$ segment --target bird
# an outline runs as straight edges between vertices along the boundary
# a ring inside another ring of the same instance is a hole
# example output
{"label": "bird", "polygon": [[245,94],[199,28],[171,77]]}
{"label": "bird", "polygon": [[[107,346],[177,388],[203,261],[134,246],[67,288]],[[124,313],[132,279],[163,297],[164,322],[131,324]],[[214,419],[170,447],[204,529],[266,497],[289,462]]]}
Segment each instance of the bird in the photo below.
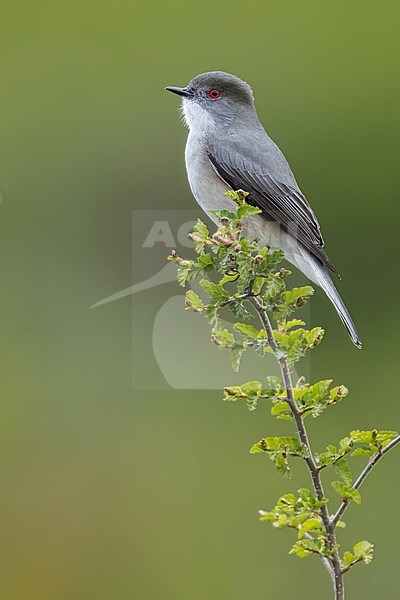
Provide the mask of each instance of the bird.
{"label": "bird", "polygon": [[310,205],[300,189],[289,164],[281,150],[269,136],[260,121],[256,110],[253,92],[249,84],[236,76],[222,71],[211,71],[196,76],[184,87],[169,86],[164,89],[181,97],[183,119],[189,130],[185,153],[186,168],[190,187],[193,195],[199,205],[213,221],[218,222],[212,210],[233,209],[233,200],[225,195],[227,191],[240,189],[249,193],[245,201],[263,211],[246,220],[244,230],[246,237],[274,250],[279,249],[283,251],[286,259],[323,290],[331,301],[355,346],[361,349],[362,343],[352,319],[330,276],[340,275],[324,250],[324,243],[319,223]]}

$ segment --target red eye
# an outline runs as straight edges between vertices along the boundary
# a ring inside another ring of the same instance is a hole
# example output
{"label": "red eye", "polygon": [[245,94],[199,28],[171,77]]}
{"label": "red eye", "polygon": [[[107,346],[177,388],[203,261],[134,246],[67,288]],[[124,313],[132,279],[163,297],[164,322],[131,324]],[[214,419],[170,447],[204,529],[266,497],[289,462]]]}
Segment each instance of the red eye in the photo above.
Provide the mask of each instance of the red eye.
{"label": "red eye", "polygon": [[212,89],[210,90],[209,90],[208,94],[210,98],[214,99],[218,98],[221,94],[221,92],[217,89]]}

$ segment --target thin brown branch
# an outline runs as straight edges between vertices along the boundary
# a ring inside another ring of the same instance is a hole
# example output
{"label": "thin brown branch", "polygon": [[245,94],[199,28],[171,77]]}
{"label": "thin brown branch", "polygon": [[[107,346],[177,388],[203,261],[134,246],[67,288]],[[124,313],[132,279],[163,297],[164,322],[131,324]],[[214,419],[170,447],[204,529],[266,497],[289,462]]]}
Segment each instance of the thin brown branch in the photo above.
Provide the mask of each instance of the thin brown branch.
{"label": "thin brown branch", "polygon": [[[293,385],[290,371],[285,356],[278,352],[278,347],[274,335],[271,323],[263,305],[256,297],[249,297],[249,300],[256,310],[262,323],[266,333],[268,342],[278,361],[286,391],[287,402],[295,421],[298,438],[300,442],[306,446],[308,455],[305,459],[312,481],[314,492],[319,501],[323,501],[325,496],[319,470],[314,459],[312,449],[304,422],[295,400],[293,392]],[[324,564],[332,578],[334,584],[335,594],[335,600],[344,600],[344,591],[343,576],[340,563],[340,559],[337,547],[335,527],[330,518],[327,506],[324,502],[321,508],[321,516],[329,546],[332,556],[330,560],[324,561]]]}
{"label": "thin brown branch", "polygon": [[[357,490],[359,489],[366,478],[378,461],[397,444],[400,443],[400,435],[398,435],[387,445],[376,453],[369,461],[355,482],[353,488]],[[350,502],[343,500],[339,508],[334,516],[331,521],[335,527],[341,518],[347,507]]]}

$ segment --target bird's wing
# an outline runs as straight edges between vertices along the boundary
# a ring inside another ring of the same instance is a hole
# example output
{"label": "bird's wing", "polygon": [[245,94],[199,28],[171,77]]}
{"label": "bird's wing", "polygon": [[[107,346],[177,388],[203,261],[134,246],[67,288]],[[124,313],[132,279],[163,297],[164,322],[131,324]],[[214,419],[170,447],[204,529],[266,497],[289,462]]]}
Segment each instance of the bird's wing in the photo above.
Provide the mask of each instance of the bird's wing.
{"label": "bird's wing", "polygon": [[320,230],[319,224],[310,206],[300,190],[293,186],[278,180],[279,176],[273,175],[267,167],[262,165],[262,158],[256,161],[245,157],[243,152],[235,145],[215,141],[208,144],[207,154],[216,171],[232,190],[242,189],[250,193],[247,199],[249,203],[260,208],[266,219],[278,222],[282,228],[293,236],[325,265],[330,270],[339,276],[337,271],[323,249],[324,242]]}

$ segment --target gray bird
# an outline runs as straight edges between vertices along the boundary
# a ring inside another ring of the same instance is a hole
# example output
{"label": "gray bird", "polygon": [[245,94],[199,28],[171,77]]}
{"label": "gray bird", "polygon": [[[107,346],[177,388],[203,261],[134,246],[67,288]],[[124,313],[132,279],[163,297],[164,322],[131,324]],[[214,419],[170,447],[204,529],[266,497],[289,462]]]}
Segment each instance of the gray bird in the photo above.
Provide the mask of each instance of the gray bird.
{"label": "gray bird", "polygon": [[361,342],[350,315],[331,279],[330,273],[339,274],[323,249],[324,243],[318,222],[313,211],[299,188],[288,162],[278,147],[268,135],[259,120],[255,107],[252,89],[249,85],[237,77],[227,73],[216,71],[197,75],[185,88],[169,87],[165,89],[182,97],[182,112],[185,121],[190,130],[185,151],[186,167],[191,190],[198,203],[211,219],[217,221],[211,210],[225,208],[232,209],[233,201],[224,195],[227,190],[243,189],[249,193],[247,201],[261,209],[262,213],[247,219],[244,234],[251,239],[256,239],[260,244],[284,251],[285,258],[325,291],[335,308],[355,345],[361,349]]}

